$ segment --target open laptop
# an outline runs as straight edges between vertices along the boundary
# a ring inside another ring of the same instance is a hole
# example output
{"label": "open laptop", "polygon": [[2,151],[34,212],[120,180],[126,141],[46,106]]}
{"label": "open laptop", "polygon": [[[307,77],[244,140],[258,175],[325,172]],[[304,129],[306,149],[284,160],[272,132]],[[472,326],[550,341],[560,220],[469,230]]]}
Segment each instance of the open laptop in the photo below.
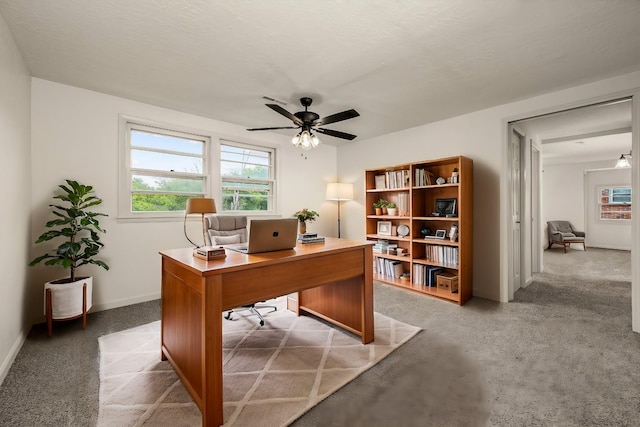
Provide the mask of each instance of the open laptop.
{"label": "open laptop", "polygon": [[298,219],[294,218],[288,219],[272,219],[252,220],[250,224],[248,242],[239,244],[225,245],[225,248],[244,253],[250,254],[290,249],[296,247]]}

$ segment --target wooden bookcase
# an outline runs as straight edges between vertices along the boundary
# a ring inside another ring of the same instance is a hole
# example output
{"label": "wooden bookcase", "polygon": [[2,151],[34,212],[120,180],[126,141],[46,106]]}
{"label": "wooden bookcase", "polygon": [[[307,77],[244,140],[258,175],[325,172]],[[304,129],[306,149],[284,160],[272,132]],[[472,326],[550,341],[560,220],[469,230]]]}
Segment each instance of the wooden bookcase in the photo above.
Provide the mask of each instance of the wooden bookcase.
{"label": "wooden bookcase", "polygon": [[[374,279],[380,282],[453,302],[462,305],[472,298],[472,247],[473,225],[473,161],[468,157],[457,156],[447,158],[396,165],[383,168],[365,170],[366,204],[366,238],[377,243],[374,247]],[[373,203],[381,199],[396,203],[398,211],[395,215],[384,214],[376,215]],[[437,230],[445,231],[444,239],[434,238]],[[452,241],[449,236],[453,226],[457,228],[457,235]],[[440,177],[444,179],[444,183],[439,184],[435,181]],[[436,204],[441,212],[440,217],[433,214],[439,213]],[[425,231],[429,231],[427,238],[423,237]],[[403,254],[399,256],[397,248],[401,249]],[[455,169],[458,177],[453,178]],[[457,290],[451,291],[457,285]]]}

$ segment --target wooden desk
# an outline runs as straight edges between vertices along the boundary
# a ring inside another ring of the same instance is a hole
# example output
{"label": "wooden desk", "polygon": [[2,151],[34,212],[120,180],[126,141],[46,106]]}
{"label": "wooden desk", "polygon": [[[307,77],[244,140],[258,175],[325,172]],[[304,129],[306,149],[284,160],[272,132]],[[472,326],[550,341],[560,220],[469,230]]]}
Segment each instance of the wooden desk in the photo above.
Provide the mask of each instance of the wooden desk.
{"label": "wooden desk", "polygon": [[203,426],[218,426],[223,424],[222,344],[222,311],[258,301],[298,292],[299,312],[311,313],[362,337],[363,345],[374,340],[372,265],[372,245],[365,242],[354,242],[342,239],[327,238],[324,244],[300,244],[293,250],[247,255],[227,250],[227,257],[220,260],[206,261],[193,257],[191,248],[166,250],[162,252],[162,289],[161,342],[162,360],[168,359],[202,413]]}

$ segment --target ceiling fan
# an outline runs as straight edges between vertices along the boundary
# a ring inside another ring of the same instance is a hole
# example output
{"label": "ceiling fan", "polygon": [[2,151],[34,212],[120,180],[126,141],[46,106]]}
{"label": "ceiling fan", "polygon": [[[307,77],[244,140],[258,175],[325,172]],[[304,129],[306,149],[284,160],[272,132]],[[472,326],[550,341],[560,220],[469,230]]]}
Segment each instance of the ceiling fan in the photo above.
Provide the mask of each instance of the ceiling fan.
{"label": "ceiling fan", "polygon": [[318,114],[307,110],[312,103],[312,98],[308,97],[302,97],[299,102],[306,110],[297,112],[293,114],[277,104],[264,104],[268,107],[291,120],[295,126],[279,127],[256,128],[246,129],[250,131],[275,130],[282,129],[302,129],[299,133],[293,137],[292,142],[295,146],[300,146],[304,149],[310,149],[316,147],[320,142],[316,135],[313,134],[313,131],[338,138],[353,140],[357,135],[319,127],[357,117],[360,115],[356,110],[352,109],[344,111],[321,118]]}

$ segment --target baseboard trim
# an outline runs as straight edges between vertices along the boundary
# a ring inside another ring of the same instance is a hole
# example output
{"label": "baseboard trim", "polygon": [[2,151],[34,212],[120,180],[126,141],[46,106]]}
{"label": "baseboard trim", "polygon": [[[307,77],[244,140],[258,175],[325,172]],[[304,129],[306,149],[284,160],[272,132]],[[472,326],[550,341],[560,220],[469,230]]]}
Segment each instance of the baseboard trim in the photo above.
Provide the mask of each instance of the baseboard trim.
{"label": "baseboard trim", "polygon": [[596,245],[591,245],[586,249],[593,248],[605,249],[616,250],[627,251],[631,251],[631,248],[617,247],[612,246]]}
{"label": "baseboard trim", "polygon": [[18,336],[13,345],[9,353],[5,359],[0,367],[0,386],[1,386],[24,343],[26,340],[28,333],[28,329],[23,329],[22,333]]}
{"label": "baseboard trim", "polygon": [[144,302],[160,299],[161,295],[160,293],[154,293],[152,294],[143,295],[135,297],[117,300],[99,304],[93,304],[91,312],[101,311],[121,307]]}

